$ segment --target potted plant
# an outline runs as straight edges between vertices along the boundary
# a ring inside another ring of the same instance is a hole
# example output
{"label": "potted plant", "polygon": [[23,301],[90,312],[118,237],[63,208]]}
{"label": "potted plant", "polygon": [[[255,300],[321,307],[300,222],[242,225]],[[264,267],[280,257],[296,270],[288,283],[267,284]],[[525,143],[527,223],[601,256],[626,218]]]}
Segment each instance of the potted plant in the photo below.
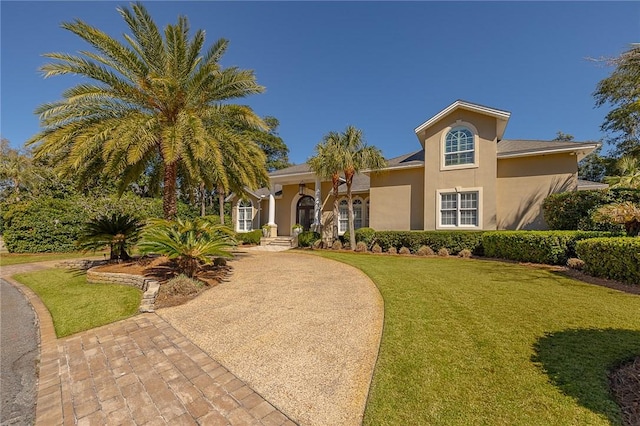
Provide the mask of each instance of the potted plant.
{"label": "potted plant", "polygon": [[302,231],[303,233],[303,226],[299,224],[294,224],[292,228],[293,234],[294,236],[298,236]]}
{"label": "potted plant", "polygon": [[270,226],[267,224],[266,224],[262,226],[262,234],[265,238],[270,236],[270,234],[271,226]]}

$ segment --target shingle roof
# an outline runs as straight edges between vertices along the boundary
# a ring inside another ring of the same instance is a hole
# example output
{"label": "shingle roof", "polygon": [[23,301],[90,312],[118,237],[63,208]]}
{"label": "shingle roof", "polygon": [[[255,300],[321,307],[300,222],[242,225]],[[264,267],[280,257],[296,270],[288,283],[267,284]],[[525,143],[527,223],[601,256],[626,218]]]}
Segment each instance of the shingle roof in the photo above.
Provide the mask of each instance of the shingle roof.
{"label": "shingle roof", "polygon": [[408,166],[417,165],[415,166],[424,165],[425,153],[424,149],[407,154],[406,154],[387,160],[387,168],[392,168]]}
{"label": "shingle roof", "polygon": [[289,167],[271,172],[269,176],[281,176],[293,174],[306,173],[311,172],[310,166],[306,163],[295,165]]}
{"label": "shingle roof", "polygon": [[504,139],[497,143],[497,151],[498,157],[505,156],[509,156],[521,154],[532,154],[555,151],[572,150],[593,149],[593,146],[599,144],[596,142],[579,142],[557,141],[529,140],[508,140]]}

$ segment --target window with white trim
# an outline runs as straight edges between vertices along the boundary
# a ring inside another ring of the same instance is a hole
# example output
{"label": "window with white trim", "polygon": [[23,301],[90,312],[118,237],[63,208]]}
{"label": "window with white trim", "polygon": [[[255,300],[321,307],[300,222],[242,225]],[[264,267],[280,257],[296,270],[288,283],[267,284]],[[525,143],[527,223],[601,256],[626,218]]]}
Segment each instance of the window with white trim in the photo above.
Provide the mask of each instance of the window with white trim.
{"label": "window with white trim", "polygon": [[460,127],[455,127],[448,132],[445,138],[444,155],[444,166],[453,166],[471,164],[475,164],[475,145],[473,132],[467,128],[459,126]]}
{"label": "window with white trim", "polygon": [[342,199],[339,203],[339,212],[338,233],[342,234],[347,231],[348,227],[348,203],[346,199]]}
{"label": "window with white trim", "polygon": [[363,204],[361,200],[359,199],[355,199],[354,201],[353,199],[354,221],[354,229],[362,228],[363,224]]}
{"label": "window with white trim", "polygon": [[476,190],[471,192],[462,192],[440,193],[440,226],[447,227],[475,227],[479,226],[479,216],[478,212],[479,200],[479,194]]}
{"label": "window with white trim", "polygon": [[252,230],[253,220],[253,211],[252,202],[248,200],[241,200],[238,204],[238,232],[248,232]]}
{"label": "window with white trim", "polygon": [[365,204],[365,227],[369,227],[370,208],[370,200],[371,199],[367,198]]}

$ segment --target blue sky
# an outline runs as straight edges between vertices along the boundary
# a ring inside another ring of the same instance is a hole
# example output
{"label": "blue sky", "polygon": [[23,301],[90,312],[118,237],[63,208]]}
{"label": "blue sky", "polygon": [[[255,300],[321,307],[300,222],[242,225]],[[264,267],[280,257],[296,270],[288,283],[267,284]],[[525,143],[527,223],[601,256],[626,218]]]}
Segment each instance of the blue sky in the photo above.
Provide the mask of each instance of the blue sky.
{"label": "blue sky", "polygon": [[[260,115],[273,115],[281,121],[279,133],[290,149],[290,159],[297,164],[306,160],[325,133],[354,125],[363,130],[368,143],[380,147],[388,158],[419,149],[413,129],[458,98],[512,112],[505,139],[552,139],[558,130],[575,135],[577,140],[597,140],[605,136],[598,130],[609,107],[595,108],[592,94],[598,81],[610,74],[611,69],[589,62],[586,57],[617,56],[632,42],[640,42],[640,2],[451,2],[148,2],[144,3],[160,26],[175,22],[178,14],[188,15],[192,28],[206,29],[208,46],[221,36],[230,40],[230,47],[221,64],[254,69],[259,83],[266,87],[266,93],[238,101],[252,106]],[[78,81],[70,76],[43,79],[37,69],[47,61],[41,55],[47,52],[74,52],[87,48],[77,37],[59,27],[61,22],[79,18],[117,37],[128,30],[115,8],[127,2],[0,2],[1,25],[1,134],[16,147],[38,131],[38,118],[32,113],[39,104],[59,99],[63,90]]]}

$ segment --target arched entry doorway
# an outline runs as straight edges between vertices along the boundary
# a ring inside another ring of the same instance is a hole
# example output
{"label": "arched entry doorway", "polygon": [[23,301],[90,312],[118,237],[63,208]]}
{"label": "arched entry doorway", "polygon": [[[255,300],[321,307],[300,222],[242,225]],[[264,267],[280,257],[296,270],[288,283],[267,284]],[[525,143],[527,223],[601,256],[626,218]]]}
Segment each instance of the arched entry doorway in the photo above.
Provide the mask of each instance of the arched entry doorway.
{"label": "arched entry doorway", "polygon": [[313,197],[309,196],[304,196],[298,200],[296,211],[296,223],[302,225],[305,231],[310,230],[313,223],[314,209],[315,203]]}

